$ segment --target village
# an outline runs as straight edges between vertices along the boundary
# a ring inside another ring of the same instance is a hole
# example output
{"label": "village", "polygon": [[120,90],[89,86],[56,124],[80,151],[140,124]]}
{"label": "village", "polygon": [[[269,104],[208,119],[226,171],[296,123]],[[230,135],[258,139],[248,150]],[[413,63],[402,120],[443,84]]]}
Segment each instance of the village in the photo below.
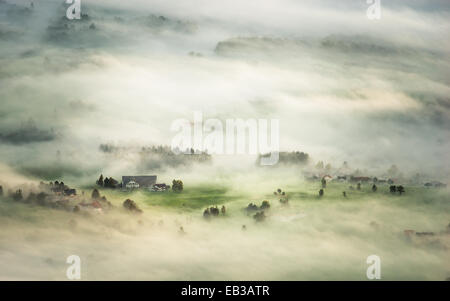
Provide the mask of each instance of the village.
{"label": "village", "polygon": [[[112,177],[106,177],[102,174],[95,183],[91,193],[87,194],[82,190],[80,195],[75,188],[70,187],[61,181],[57,181],[47,183],[41,182],[37,188],[29,192],[25,197],[22,189],[8,190],[7,196],[14,200],[60,209],[64,209],[75,212],[88,211],[102,213],[113,207],[105,196],[100,195],[99,189],[111,189],[126,193],[130,193],[134,191],[146,191],[154,193],[162,193],[170,191],[180,193],[184,188],[182,180],[173,180],[171,185],[157,182],[157,175],[142,175],[122,176],[121,183]],[[379,178],[375,177],[322,173],[305,173],[304,179],[308,182],[319,183],[318,197],[324,197],[327,185],[334,183],[344,184],[342,194],[345,199],[351,191],[360,191],[362,186],[369,187],[372,192],[376,192],[381,187],[392,194],[405,194],[405,186],[395,178]],[[265,200],[260,207],[250,202],[245,210],[253,216],[257,222],[265,220],[264,210],[270,208],[269,202]],[[209,207],[204,210],[203,215],[206,219],[225,214],[227,209],[223,205],[220,209],[216,206]],[[428,181],[420,185],[414,185],[425,188],[446,188],[447,184],[437,181]],[[278,188],[273,194],[278,197],[280,204],[286,205],[289,201],[287,193]],[[133,200],[126,199],[122,205],[128,210],[135,212],[142,212]],[[0,197],[4,194],[2,186],[0,184]],[[409,182],[407,186],[413,186]]]}
{"label": "village", "polygon": [[[268,231],[272,224],[280,221],[280,213],[287,215],[283,219],[290,223],[300,222],[305,215],[297,212],[299,206],[303,208],[302,199],[290,189],[279,188],[262,192],[260,200],[248,199],[245,207],[241,201],[238,208],[228,201],[212,196],[203,208],[194,208],[185,206],[185,202],[194,201],[202,194],[189,195],[190,191],[185,191],[182,180],[173,180],[170,186],[164,183],[158,183],[157,175],[139,175],[123,176],[120,183],[113,178],[101,176],[91,185],[78,190],[61,181],[41,182],[35,187],[26,187],[18,189],[9,189],[3,199],[4,189],[0,185],[0,198],[4,201],[68,212],[67,224],[70,229],[74,230],[87,220],[97,220],[113,218],[119,214],[142,228],[152,210],[145,204],[157,196],[164,203],[179,197],[186,200],[176,206],[184,214],[192,214],[197,217],[197,222],[205,222],[212,226],[227,223],[236,230],[252,235],[256,229]],[[446,184],[431,181],[415,187],[400,182],[395,179],[379,179],[375,177],[334,175],[324,174],[307,175],[302,187],[309,191],[303,201],[308,202],[322,203],[327,206],[338,200],[348,200],[347,204],[360,200],[388,199],[393,202],[410,199],[418,191],[445,191]],[[397,230],[398,239],[415,248],[430,248],[447,249],[450,225],[448,222],[437,229],[406,227]],[[192,218],[175,221],[175,225],[164,217],[155,221],[159,229],[165,229],[180,239],[197,235],[197,230],[192,224]],[[375,218],[366,222],[370,230],[377,232],[384,231],[382,222]],[[343,190],[341,196],[337,197],[336,193],[339,189]],[[135,199],[139,194],[143,197]]]}
{"label": "village", "polygon": [[[102,174],[96,184],[97,188],[94,187],[91,193],[87,193],[83,190],[77,194],[77,189],[73,188],[58,180],[46,183],[41,181],[38,186],[33,188],[27,187],[28,192],[25,194],[24,189],[20,188],[16,189],[8,189],[6,196],[14,201],[34,205],[64,210],[76,213],[83,212],[88,213],[101,214],[106,212],[114,207],[112,203],[108,200],[106,196],[100,194],[99,189],[116,189],[122,192],[132,192],[136,190],[143,190],[151,192],[163,192],[168,191],[171,187],[174,192],[181,192],[183,189],[183,181],[174,179],[172,187],[163,183],[156,183],[157,175],[141,176],[122,176],[122,183],[119,183],[111,177],[104,178]],[[130,199],[126,199],[122,205],[128,211],[136,213],[142,213],[142,211],[134,201]],[[2,184],[0,187],[0,198],[4,193]]]}

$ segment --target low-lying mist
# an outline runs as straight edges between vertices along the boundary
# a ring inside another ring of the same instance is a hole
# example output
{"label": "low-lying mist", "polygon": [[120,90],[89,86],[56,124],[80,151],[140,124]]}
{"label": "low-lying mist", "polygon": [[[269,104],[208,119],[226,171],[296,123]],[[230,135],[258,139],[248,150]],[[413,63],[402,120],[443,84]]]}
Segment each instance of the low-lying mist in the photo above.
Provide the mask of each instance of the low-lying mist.
{"label": "low-lying mist", "polygon": [[[119,190],[103,189],[99,191],[114,205],[111,209],[100,211],[86,211],[60,210],[34,204],[15,201],[5,196],[0,200],[0,220],[1,278],[7,280],[66,280],[66,258],[71,255],[81,256],[81,280],[319,280],[366,279],[366,258],[373,254],[381,257],[383,280],[443,280],[449,277],[448,255],[450,244],[448,189],[424,189],[420,187],[407,187],[404,195],[390,195],[387,185],[380,185],[377,193],[372,192],[369,185],[362,185],[362,191],[349,191],[347,184],[330,182],[323,197],[317,196],[321,181],[309,182],[295,176],[294,170],[250,173],[240,176],[222,177],[212,180],[190,181],[187,174],[183,175],[185,190],[177,195],[171,192],[123,192]],[[245,209],[250,202],[260,206],[263,200],[269,200],[270,208],[265,211],[266,219],[258,223]],[[207,219],[202,216],[205,208],[225,205],[227,214]],[[122,206],[123,200],[131,198],[143,212],[139,214],[130,212]],[[287,205],[279,202],[279,197],[273,193],[280,186],[290,200]],[[90,199],[91,188],[81,188],[83,198]],[[342,190],[347,190],[347,197],[342,197]],[[406,230],[414,230],[416,234],[409,235]],[[25,186],[24,191],[24,199],[28,193]],[[32,191],[33,183],[27,186]]]}
{"label": "low-lying mist", "polygon": [[[446,1],[382,1],[382,19],[373,22],[366,17],[366,2],[265,0],[236,1],[82,0],[82,19],[65,19],[67,4],[58,0],[0,0],[0,280],[66,280],[67,256],[81,256],[83,280],[366,280],[367,256],[374,254],[381,258],[383,280],[442,280],[449,277],[449,188],[442,187],[450,180],[450,108],[449,57],[450,7]],[[279,120],[280,163],[275,166],[261,167],[257,155],[224,155],[218,154],[174,155],[169,148],[176,133],[170,129],[173,122],[182,118],[194,124],[194,112],[201,112],[204,119]],[[183,192],[124,191],[96,186],[100,175],[120,181],[123,175],[157,175],[157,182],[171,185],[173,180],[183,180]],[[358,191],[348,180],[352,177],[384,179],[375,192],[367,182]],[[250,203],[260,206],[265,199],[271,203],[264,216],[246,211]],[[226,214],[207,219],[203,217],[205,208],[226,206]],[[77,191],[76,197],[49,189],[57,181]],[[389,179],[405,188],[405,193],[389,193]],[[129,198],[143,211],[135,214],[122,205]],[[320,197],[321,179],[332,178]],[[95,187],[104,198],[92,200],[91,193]],[[287,202],[278,195],[278,187],[286,193]]]}

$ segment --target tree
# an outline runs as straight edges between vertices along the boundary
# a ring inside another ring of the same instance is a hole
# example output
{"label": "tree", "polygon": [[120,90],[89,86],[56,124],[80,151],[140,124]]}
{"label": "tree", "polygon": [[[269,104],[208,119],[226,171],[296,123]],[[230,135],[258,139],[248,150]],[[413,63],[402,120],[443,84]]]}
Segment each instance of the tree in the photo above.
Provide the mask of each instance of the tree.
{"label": "tree", "polygon": [[33,203],[37,200],[37,196],[34,192],[30,192],[26,200],[27,203]]}
{"label": "tree", "polygon": [[106,188],[108,188],[110,185],[109,179],[110,178],[106,177],[103,182],[103,186]]}
{"label": "tree", "polygon": [[142,213],[142,211],[133,200],[129,199],[128,199],[124,201],[123,206],[124,208],[128,209],[128,210],[133,212]]}
{"label": "tree", "polygon": [[323,161],[319,161],[316,165],[316,168],[319,169],[323,169],[324,168],[324,164]]}
{"label": "tree", "polygon": [[118,186],[118,181],[111,177],[109,179],[109,183],[108,187],[111,188],[116,188],[117,184]]}
{"label": "tree", "polygon": [[329,171],[329,169],[330,171],[332,167],[330,163],[328,163],[325,167],[325,169]]}
{"label": "tree", "polygon": [[100,198],[100,194],[98,190],[95,188],[92,193],[92,199],[98,199]]}
{"label": "tree", "polygon": [[256,211],[258,210],[258,206],[256,204],[250,203],[246,208],[246,210],[247,212]]}
{"label": "tree", "polygon": [[391,185],[389,188],[391,193],[395,193],[397,191],[397,187],[395,185]]}
{"label": "tree", "polygon": [[45,204],[46,199],[47,195],[46,193],[42,192],[41,192],[37,195],[36,199],[38,204],[42,206],[46,205]]}
{"label": "tree", "polygon": [[172,182],[172,190],[175,192],[181,192],[183,189],[183,182],[180,180],[175,180],[175,178]]}
{"label": "tree", "polygon": [[103,186],[104,184],[103,175],[101,174],[99,178],[96,183],[98,184],[96,185]]}
{"label": "tree", "polygon": [[209,218],[211,214],[210,213],[209,208],[206,208],[204,212],[203,213],[203,217],[205,218]]}
{"label": "tree", "polygon": [[397,188],[397,192],[398,191],[400,195],[405,192],[405,190],[403,186],[401,185],[400,184]]}
{"label": "tree", "polygon": [[256,221],[256,222],[260,222],[264,221],[266,217],[264,213],[264,211],[259,211],[261,212],[257,212],[253,217]]}
{"label": "tree", "polygon": [[325,190],[321,189],[319,191],[319,195],[321,198],[324,194],[324,191]]}
{"label": "tree", "polygon": [[13,198],[15,201],[19,201],[23,200],[22,190],[20,189],[18,190],[13,194]]}
{"label": "tree", "polygon": [[388,169],[387,173],[391,176],[395,176],[397,175],[399,171],[398,167],[394,164]]}
{"label": "tree", "polygon": [[266,200],[265,199],[262,203],[262,204],[260,208],[264,210],[270,208],[270,203]]}
{"label": "tree", "polygon": [[218,216],[220,212],[218,208],[217,207],[217,206],[213,207],[210,207],[209,209],[209,213],[210,211],[211,215],[216,216]]}
{"label": "tree", "polygon": [[372,190],[374,192],[378,191],[377,190],[377,186],[374,184],[373,183]]}

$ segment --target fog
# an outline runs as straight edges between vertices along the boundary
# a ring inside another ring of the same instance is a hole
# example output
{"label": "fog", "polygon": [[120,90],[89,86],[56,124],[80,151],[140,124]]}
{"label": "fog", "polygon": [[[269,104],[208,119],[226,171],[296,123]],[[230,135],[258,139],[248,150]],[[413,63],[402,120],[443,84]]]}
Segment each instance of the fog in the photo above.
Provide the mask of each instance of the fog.
{"label": "fog", "polygon": [[[370,21],[366,15],[367,1],[207,1],[81,0],[82,20],[65,20],[67,6],[63,1],[43,0],[25,1],[1,0],[0,5],[0,181],[6,193],[1,203],[1,279],[65,279],[65,256],[78,253],[87,264],[87,279],[203,280],[208,279],[365,279],[365,257],[377,253],[390,263],[385,272],[388,279],[444,279],[448,276],[448,235],[436,238],[440,242],[406,241],[402,230],[444,232],[448,224],[448,189],[410,196],[411,202],[390,203],[387,196],[350,202],[328,200],[321,203],[314,202],[319,187],[304,181],[307,174],[324,172],[314,168],[319,160],[332,165],[326,173],[338,173],[345,160],[350,166],[350,173],[397,179],[420,187],[427,181],[449,182],[450,174],[448,150],[450,146],[449,53],[450,7],[446,1],[382,1],[382,19]],[[63,181],[70,186],[88,191],[101,173],[118,179],[127,174],[158,174],[158,181],[170,184],[173,179],[182,179],[186,188],[212,185],[225,186],[231,216],[208,222],[202,218],[202,208],[181,209],[150,204],[143,193],[132,196],[145,212],[139,217],[127,215],[121,208],[125,196],[103,191],[116,208],[107,214],[91,217],[73,217],[73,213],[15,203],[7,198],[7,190],[23,189],[26,194],[41,181]],[[174,159],[166,154],[142,154],[142,147],[170,146],[175,134],[170,127],[176,119],[194,120],[194,112],[201,112],[204,119],[279,119],[280,152],[302,151],[309,155],[308,163],[258,167],[256,155],[213,155],[203,163],[182,155]],[[280,186],[293,194],[289,209],[284,208],[274,198],[268,222],[259,225],[241,211],[251,202],[260,203]],[[395,176],[387,171],[393,164],[400,170]],[[188,234],[181,237],[176,233],[182,224]],[[380,225],[376,230],[369,224],[373,221]],[[75,219],[77,227],[67,221]]]}
{"label": "fog", "polygon": [[[220,183],[227,188],[226,197],[233,201],[216,203],[227,206],[227,215],[207,220],[202,217],[202,209],[161,207],[146,203],[144,194],[136,193],[132,197],[144,212],[138,215],[128,213],[120,206],[123,198],[109,190],[104,193],[116,207],[102,214],[79,214],[11,201],[1,200],[1,278],[7,280],[66,280],[66,258],[71,255],[81,256],[81,280],[340,280],[344,279],[365,280],[366,257],[374,253],[381,258],[383,280],[442,280],[448,277],[448,250],[450,242],[448,232],[448,191],[432,192],[414,196],[410,191],[403,198],[388,196],[379,197],[367,196],[361,199],[343,200],[336,198],[327,198],[319,201],[315,195],[316,187],[297,180],[266,180],[255,184],[260,175],[250,175],[233,180],[222,178]],[[268,199],[271,204],[265,223],[257,223],[243,211],[250,201],[259,204],[262,199]],[[282,206],[271,193],[270,186],[282,183],[290,197],[290,206]],[[408,237],[403,233],[407,228],[419,231],[433,231],[436,235],[429,237]],[[285,173],[286,178],[294,179],[293,174]],[[179,226],[184,228],[184,234],[179,233]],[[248,184],[238,185],[244,179]],[[193,185],[188,180],[184,185]],[[294,189],[302,190],[299,195]]]}

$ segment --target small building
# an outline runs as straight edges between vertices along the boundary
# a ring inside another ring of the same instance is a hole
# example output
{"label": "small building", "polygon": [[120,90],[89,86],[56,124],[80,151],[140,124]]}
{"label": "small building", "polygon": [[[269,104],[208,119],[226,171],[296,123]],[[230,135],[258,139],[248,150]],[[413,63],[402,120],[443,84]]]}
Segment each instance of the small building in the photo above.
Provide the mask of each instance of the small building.
{"label": "small building", "polygon": [[137,189],[141,186],[138,183],[132,180],[130,181],[124,186],[128,189]]}
{"label": "small building", "polygon": [[328,175],[325,175],[321,178],[327,181],[328,182],[332,181],[333,179],[333,177],[332,176],[327,174]]}
{"label": "small building", "polygon": [[341,176],[337,176],[337,180],[340,181],[346,181],[347,180],[347,176],[343,175]]}
{"label": "small building", "polygon": [[447,184],[437,181],[431,181],[433,182],[428,182],[423,185],[426,187],[431,187],[442,188],[446,188],[447,186]]}
{"label": "small building", "polygon": [[351,179],[351,181],[356,182],[368,182],[370,181],[370,177],[363,176],[357,177],[352,176]]}
{"label": "small building", "polygon": [[131,182],[135,182],[130,184],[130,187],[135,188],[151,189],[156,183],[157,177],[156,175],[152,175],[150,176],[122,176],[122,186],[128,188],[128,186],[127,185]]}
{"label": "small building", "polygon": [[153,185],[152,189],[151,190],[155,192],[162,191],[166,191],[170,189],[170,185],[166,185],[165,183],[160,183],[162,184],[157,184]]}

